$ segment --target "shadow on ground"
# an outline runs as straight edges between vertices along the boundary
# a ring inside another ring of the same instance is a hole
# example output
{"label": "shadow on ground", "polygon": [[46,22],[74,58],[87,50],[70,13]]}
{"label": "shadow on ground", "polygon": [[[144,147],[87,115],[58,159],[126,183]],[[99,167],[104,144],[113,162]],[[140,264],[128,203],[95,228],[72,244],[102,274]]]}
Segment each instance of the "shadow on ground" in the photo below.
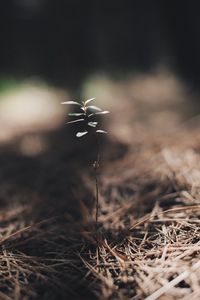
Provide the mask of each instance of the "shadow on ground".
{"label": "shadow on ground", "polygon": [[[2,247],[1,254],[2,262],[0,268],[6,269],[6,274],[1,275],[0,294],[11,297],[18,297],[18,299],[67,299],[92,299],[89,283],[84,278],[87,272],[86,267],[79,256],[88,246],[84,242],[83,227],[86,235],[90,236],[90,245],[94,248],[96,242],[93,233],[94,226],[92,219],[92,215],[94,203],[94,197],[92,188],[88,188],[83,181],[83,174],[91,174],[91,168],[96,149],[92,140],[76,141],[65,128],[44,134],[45,140],[48,144],[48,149],[36,156],[27,156],[20,153],[19,148],[20,142],[18,138],[11,144],[0,148],[0,187],[1,211],[0,215],[1,229],[1,243]],[[122,145],[114,155],[121,156],[126,152],[126,145]],[[85,222],[85,215],[86,207],[89,221]],[[88,148],[94,149],[88,152]]]}

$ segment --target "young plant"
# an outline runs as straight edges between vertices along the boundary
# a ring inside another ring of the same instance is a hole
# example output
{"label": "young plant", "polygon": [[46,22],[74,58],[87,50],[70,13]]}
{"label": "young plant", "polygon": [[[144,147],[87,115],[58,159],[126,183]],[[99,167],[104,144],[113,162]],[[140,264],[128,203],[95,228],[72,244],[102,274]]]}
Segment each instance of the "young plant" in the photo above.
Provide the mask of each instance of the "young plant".
{"label": "young plant", "polygon": [[[98,107],[93,105],[91,105],[91,102],[95,100],[95,98],[91,98],[81,102],[81,103],[75,101],[71,101],[63,102],[62,104],[72,105],[77,106],[79,110],[76,112],[71,112],[67,114],[74,119],[66,123],[69,124],[80,123],[84,126],[82,126],[82,130],[77,132],[76,135],[77,138],[81,138],[89,133],[93,133],[95,139],[97,151],[96,158],[93,164],[94,175],[96,192],[95,199],[96,197],[96,211],[95,216],[96,232],[98,235],[98,226],[99,204],[99,188],[98,171],[100,164],[100,150],[99,145],[100,147],[99,135],[102,134],[106,134],[107,132],[101,129],[99,129],[99,123],[97,119],[96,119],[98,115],[104,115],[109,113],[109,111],[105,111]],[[97,236],[97,240],[98,242],[98,238]]]}

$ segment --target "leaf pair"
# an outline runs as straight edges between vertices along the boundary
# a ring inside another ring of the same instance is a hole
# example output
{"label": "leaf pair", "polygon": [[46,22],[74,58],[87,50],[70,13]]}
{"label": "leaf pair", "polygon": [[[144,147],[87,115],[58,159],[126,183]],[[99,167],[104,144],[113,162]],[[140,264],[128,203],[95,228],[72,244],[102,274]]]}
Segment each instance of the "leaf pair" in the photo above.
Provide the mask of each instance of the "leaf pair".
{"label": "leaf pair", "polygon": [[[81,137],[87,134],[88,132],[89,131],[85,131],[81,132],[79,132],[75,135],[78,137]],[[98,130],[95,132],[99,133],[103,133],[106,134],[107,132],[102,130]]]}
{"label": "leaf pair", "polygon": [[94,98],[92,98],[85,101],[82,101],[82,104],[78,102],[74,101],[69,101],[63,102],[60,104],[68,104],[77,105],[82,107],[82,105],[85,106],[92,101],[96,99]]}
{"label": "leaf pair", "polygon": [[92,127],[96,127],[98,124],[98,122],[88,122],[88,125]]}

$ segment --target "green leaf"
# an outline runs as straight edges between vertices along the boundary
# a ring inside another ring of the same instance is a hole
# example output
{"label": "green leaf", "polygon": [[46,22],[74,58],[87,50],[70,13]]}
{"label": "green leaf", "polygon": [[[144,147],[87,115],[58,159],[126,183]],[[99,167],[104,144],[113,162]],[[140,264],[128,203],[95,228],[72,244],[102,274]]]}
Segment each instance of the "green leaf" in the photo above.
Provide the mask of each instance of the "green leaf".
{"label": "green leaf", "polygon": [[103,114],[101,115],[106,114],[108,114],[110,112],[108,111],[99,111],[101,112],[96,112],[89,115],[87,116],[90,117],[94,115],[98,115]]}
{"label": "green leaf", "polygon": [[98,130],[95,132],[100,133],[107,134],[107,132],[103,130]]}
{"label": "green leaf", "polygon": [[98,122],[89,122],[88,125],[92,127],[96,127],[98,124]]}
{"label": "green leaf", "polygon": [[65,102],[60,103],[63,104],[72,104],[81,106],[81,104],[75,101],[67,101]]}
{"label": "green leaf", "polygon": [[81,137],[87,134],[88,132],[89,131],[85,131],[83,132],[79,132],[75,135],[78,137]]}
{"label": "green leaf", "polygon": [[84,121],[84,119],[79,119],[75,120],[67,122],[67,124],[69,124],[79,122]]}
{"label": "green leaf", "polygon": [[83,103],[86,105],[92,101],[96,99],[94,98],[92,98],[87,100]]}
{"label": "green leaf", "polygon": [[97,110],[98,111],[102,111],[99,107],[95,106],[87,106],[86,109]]}
{"label": "green leaf", "polygon": [[84,113],[68,113],[69,116],[79,116],[84,115]]}

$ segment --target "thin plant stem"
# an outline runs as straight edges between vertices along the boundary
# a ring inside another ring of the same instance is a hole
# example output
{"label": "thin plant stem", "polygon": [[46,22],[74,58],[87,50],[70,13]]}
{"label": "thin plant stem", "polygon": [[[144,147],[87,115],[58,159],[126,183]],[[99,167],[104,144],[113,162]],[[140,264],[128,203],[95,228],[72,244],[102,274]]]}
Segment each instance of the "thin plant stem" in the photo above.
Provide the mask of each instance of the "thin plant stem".
{"label": "thin plant stem", "polygon": [[95,167],[95,173],[94,177],[95,175],[95,179],[96,195],[96,209],[95,218],[96,228],[98,231],[98,222],[99,206],[99,188],[98,177],[97,170]]}
{"label": "thin plant stem", "polygon": [[94,171],[95,186],[96,190],[95,196],[96,204],[95,221],[96,241],[97,243],[97,255],[99,258],[99,240],[98,225],[99,207],[99,187],[98,172],[100,161],[100,147],[99,143],[98,134],[96,134],[96,143],[97,149],[96,160],[95,160],[93,165]]}
{"label": "thin plant stem", "polygon": [[96,228],[98,231],[98,223],[99,207],[99,185],[98,176],[98,172],[100,161],[100,152],[98,133],[96,136],[97,153],[97,155],[95,163],[95,178],[96,194],[96,217],[95,215]]}

